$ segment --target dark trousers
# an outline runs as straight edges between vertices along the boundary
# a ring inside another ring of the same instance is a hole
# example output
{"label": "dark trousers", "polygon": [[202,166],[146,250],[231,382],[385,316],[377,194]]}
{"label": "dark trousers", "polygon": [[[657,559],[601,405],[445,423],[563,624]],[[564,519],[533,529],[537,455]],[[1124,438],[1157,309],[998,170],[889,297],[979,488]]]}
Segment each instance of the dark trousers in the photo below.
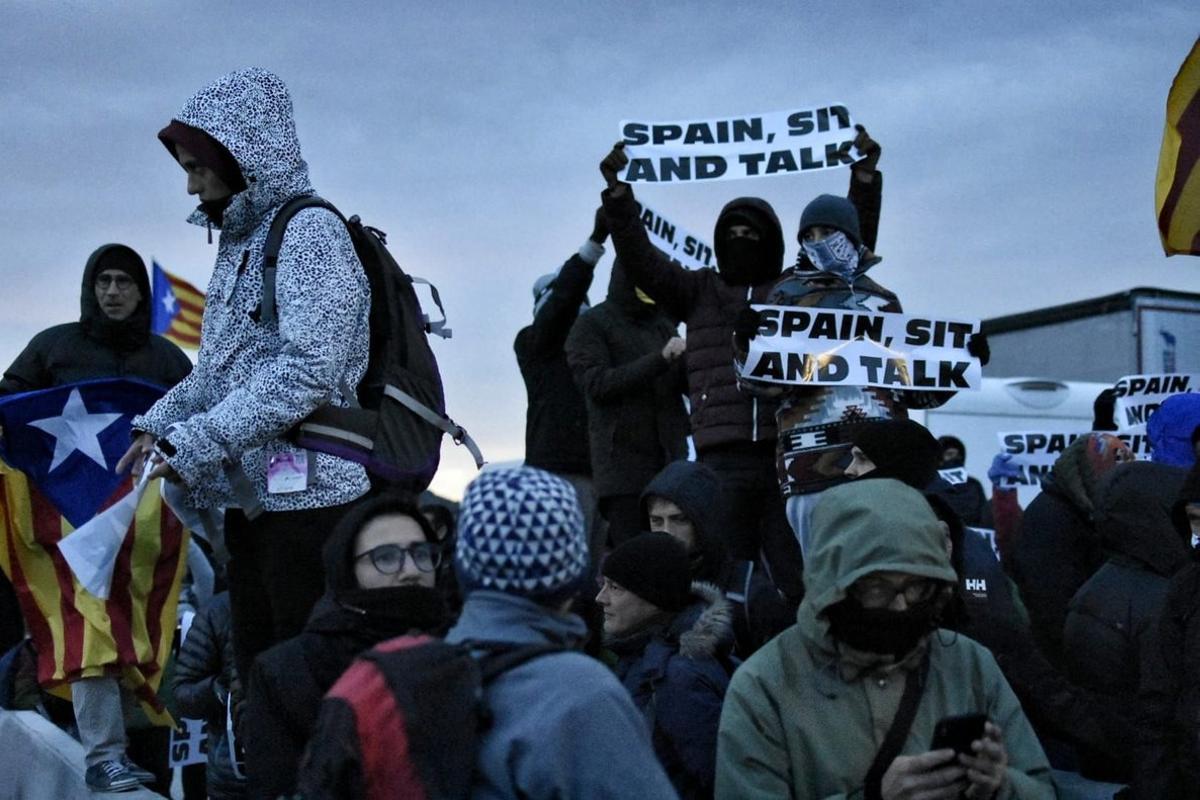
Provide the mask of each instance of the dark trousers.
{"label": "dark trousers", "polygon": [[638,494],[614,495],[600,498],[598,507],[601,515],[608,524],[608,539],[611,547],[615,548],[642,531],[643,525]]}
{"label": "dark trousers", "polygon": [[725,541],[731,556],[736,560],[762,561],[776,586],[792,603],[798,603],[804,592],[802,578],[802,560],[798,544],[787,519],[784,502],[780,493],[775,461],[775,443],[771,441],[739,444],[707,449],[698,453],[698,460],[713,469],[720,478],[730,512],[730,523]]}
{"label": "dark trousers", "polygon": [[225,540],[231,556],[228,568],[233,644],[237,670],[244,683],[248,682],[255,657],[275,644],[300,634],[313,607],[325,590],[322,548],[331,531],[351,505],[347,505],[286,512],[266,512],[249,521],[240,509],[229,509],[225,516]]}

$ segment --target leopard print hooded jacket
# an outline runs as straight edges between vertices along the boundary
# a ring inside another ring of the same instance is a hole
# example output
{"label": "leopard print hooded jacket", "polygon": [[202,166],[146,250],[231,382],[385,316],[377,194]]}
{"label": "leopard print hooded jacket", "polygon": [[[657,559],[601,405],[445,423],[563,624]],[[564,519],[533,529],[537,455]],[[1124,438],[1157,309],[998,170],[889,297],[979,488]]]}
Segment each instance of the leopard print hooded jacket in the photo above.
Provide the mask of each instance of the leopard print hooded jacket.
{"label": "leopard print hooded jacket", "polygon": [[[268,494],[266,474],[268,460],[274,455],[299,451],[280,436],[324,402],[348,405],[339,387],[356,387],[365,370],[368,356],[369,285],[345,227],[336,216],[320,208],[301,211],[289,223],[277,264],[277,321],[256,322],[262,291],[262,250],[272,218],[289,198],[313,192],[306,163],[301,157],[288,89],[275,74],[253,67],[228,74],[191,97],[175,119],[208,133],[228,149],[240,166],[248,188],[234,196],[224,212],[215,267],[208,286],[198,362],[192,373],[133,423],[136,429],[167,438],[177,452],[167,460],[188,486],[189,498],[199,509],[238,505],[227,477],[227,467],[240,463],[266,511],[281,511],[326,507],[354,500],[369,488],[364,469],[357,464],[326,454],[308,453],[316,462],[315,478],[307,489],[294,493]],[[205,227],[212,223],[199,208],[188,221]]]}

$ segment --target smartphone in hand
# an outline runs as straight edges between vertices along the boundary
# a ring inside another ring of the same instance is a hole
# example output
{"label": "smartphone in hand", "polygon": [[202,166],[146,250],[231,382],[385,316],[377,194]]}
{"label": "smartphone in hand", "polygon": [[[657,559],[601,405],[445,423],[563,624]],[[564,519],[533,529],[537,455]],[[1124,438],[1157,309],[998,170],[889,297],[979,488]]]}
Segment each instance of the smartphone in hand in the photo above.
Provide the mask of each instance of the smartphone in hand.
{"label": "smartphone in hand", "polygon": [[952,749],[958,754],[973,755],[971,746],[974,741],[984,738],[987,719],[986,714],[974,713],[947,717],[940,720],[935,727],[931,750]]}

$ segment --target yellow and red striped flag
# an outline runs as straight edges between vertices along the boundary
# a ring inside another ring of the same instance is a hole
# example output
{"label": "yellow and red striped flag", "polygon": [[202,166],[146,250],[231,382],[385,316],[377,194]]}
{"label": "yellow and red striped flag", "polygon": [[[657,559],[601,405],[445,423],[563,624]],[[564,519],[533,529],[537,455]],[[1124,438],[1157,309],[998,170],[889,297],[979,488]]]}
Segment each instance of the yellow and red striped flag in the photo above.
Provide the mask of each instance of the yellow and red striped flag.
{"label": "yellow and red striped flag", "polygon": [[1166,255],[1181,254],[1200,255],[1200,38],[1198,38],[1175,78],[1168,96],[1167,115],[1156,180],[1156,205],[1160,235]]}
{"label": "yellow and red striped flag", "polygon": [[198,350],[200,343],[201,323],[205,305],[205,294],[186,281],[165,270],[155,261],[153,265],[153,283],[152,332],[163,336],[181,347]]}

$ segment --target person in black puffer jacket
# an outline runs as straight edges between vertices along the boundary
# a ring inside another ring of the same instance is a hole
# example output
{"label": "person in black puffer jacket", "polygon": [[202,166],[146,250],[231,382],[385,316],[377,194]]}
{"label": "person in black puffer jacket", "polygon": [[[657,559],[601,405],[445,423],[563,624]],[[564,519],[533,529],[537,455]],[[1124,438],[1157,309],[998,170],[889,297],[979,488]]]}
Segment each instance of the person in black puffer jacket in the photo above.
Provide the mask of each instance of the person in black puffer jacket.
{"label": "person in black puffer jacket", "polygon": [[688,552],[691,580],[716,585],[731,608],[737,655],[744,660],[768,640],[795,622],[795,611],[755,562],[731,559],[728,555],[725,543],[727,527],[742,523],[730,515],[725,491],[718,474],[702,463],[679,460],[667,465],[647,486],[641,498],[644,521],[647,530],[668,533],[684,544]]}
{"label": "person in black puffer jacket", "polygon": [[615,547],[638,533],[640,528],[639,495],[653,476],[667,463],[686,456],[688,425],[683,398],[683,340],[677,336],[674,323],[652,302],[640,295],[619,260],[613,266],[606,300],[579,316],[565,343],[567,360],[587,401],[591,460],[596,491],[600,499],[600,511],[609,524],[609,537]]}
{"label": "person in black puffer jacket", "polygon": [[1103,565],[1076,593],[1070,603],[1063,640],[1069,675],[1078,683],[1098,694],[1109,715],[1124,722],[1109,733],[1112,746],[1106,749],[1123,753],[1123,758],[1081,753],[1081,771],[1086,778],[1126,784],[1133,778],[1133,748],[1120,746],[1130,740],[1129,724],[1140,714],[1137,695],[1144,664],[1157,656],[1158,641],[1153,630],[1163,609],[1171,577],[1188,562],[1188,549],[1177,534],[1172,519],[1172,507],[1180,493],[1187,472],[1177,467],[1143,462],[1122,464],[1106,475],[1098,487],[1095,517],[1099,536],[1108,557]]}
{"label": "person in black puffer jacket", "polygon": [[[385,495],[358,502],[340,522],[323,550],[328,590],[315,607],[302,634],[269,649],[257,658],[252,672],[243,733],[251,797],[273,798],[293,792],[300,761],[317,718],[321,699],[358,654],[387,639],[414,632],[441,634],[447,621],[444,602],[434,587],[434,574],[440,549],[430,524],[414,505],[406,499]],[[406,548],[401,556],[394,548]]]}
{"label": "person in black puffer jacket", "polygon": [[207,722],[208,742],[206,781],[208,795],[211,800],[238,800],[246,796],[245,777],[239,777],[232,759],[227,722],[227,708],[242,702],[240,684],[235,673],[231,632],[231,617],[228,592],[221,592],[213,597],[195,618],[176,660],[173,687],[176,703],[182,715],[194,719],[202,719]]}

